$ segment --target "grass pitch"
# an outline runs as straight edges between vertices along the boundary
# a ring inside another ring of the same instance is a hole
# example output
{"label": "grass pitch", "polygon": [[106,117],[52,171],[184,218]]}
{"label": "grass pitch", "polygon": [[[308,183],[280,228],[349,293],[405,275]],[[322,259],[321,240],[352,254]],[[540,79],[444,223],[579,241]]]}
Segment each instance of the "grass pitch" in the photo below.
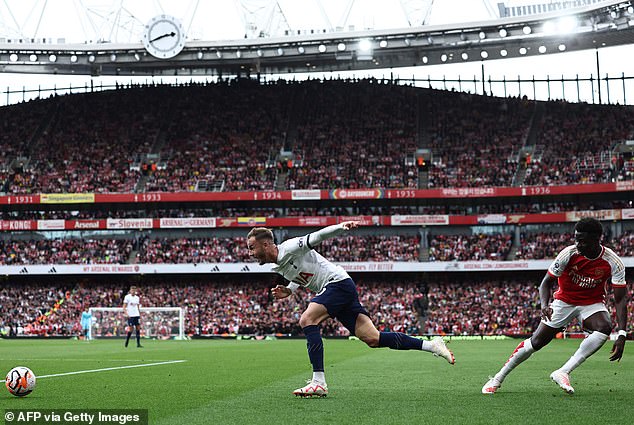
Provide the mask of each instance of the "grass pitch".
{"label": "grass pitch", "polygon": [[[631,423],[634,415],[634,344],[627,342],[624,357],[620,363],[609,363],[610,341],[571,376],[576,391],[574,396],[565,395],[549,378],[550,372],[559,367],[577,348],[580,340],[556,340],[516,369],[495,396],[481,395],[481,387],[503,364],[517,344],[517,340],[491,341],[453,341],[450,345],[456,356],[456,365],[452,366],[428,353],[367,348],[361,341],[325,340],[326,372],[330,393],[325,399],[303,399],[292,396],[291,390],[303,386],[311,374],[304,340],[243,341],[143,341],[144,348],[123,348],[122,340],[84,341],[62,340],[0,340],[0,370],[3,374],[16,365],[29,366],[38,376],[107,368],[112,370],[38,379],[37,389],[24,399],[16,398],[3,389],[0,393],[0,409],[148,409],[150,424],[384,424],[596,424]],[[172,361],[187,360],[181,363],[122,369],[117,367]]]}

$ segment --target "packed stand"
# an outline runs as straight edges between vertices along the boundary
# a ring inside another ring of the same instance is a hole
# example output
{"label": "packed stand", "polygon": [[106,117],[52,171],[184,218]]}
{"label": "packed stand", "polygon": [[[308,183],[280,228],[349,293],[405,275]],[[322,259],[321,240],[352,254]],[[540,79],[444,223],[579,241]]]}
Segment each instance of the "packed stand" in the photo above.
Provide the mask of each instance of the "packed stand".
{"label": "packed stand", "polygon": [[[566,232],[561,233],[557,232],[539,232],[537,233],[521,233],[520,238],[520,244],[515,256],[517,259],[530,260],[551,259],[556,257],[560,251],[574,243],[574,234]],[[634,232],[630,231],[625,231],[620,236],[612,238],[608,237],[604,237],[602,244],[612,249],[621,257],[630,257],[634,256]]]}
{"label": "packed stand", "polygon": [[526,282],[515,282],[503,283],[491,281],[467,284],[460,284],[450,283],[429,285],[429,316],[427,322],[427,332],[435,334],[483,335],[522,334],[530,333],[536,329],[540,320],[538,303],[539,297],[537,285]]}
{"label": "packed stand", "polygon": [[166,141],[160,152],[160,157],[166,161],[166,167],[151,174],[145,186],[145,191],[194,191],[199,180],[210,182],[224,181],[224,191],[235,191],[272,190],[277,173],[276,167],[267,167],[267,160],[273,160],[283,144],[283,133],[286,128],[289,101],[295,88],[295,84],[282,81],[272,84],[261,84],[248,80],[234,80],[233,82],[181,88],[178,96],[170,98],[171,107],[170,124],[166,131]]}
{"label": "packed stand", "polygon": [[616,144],[634,138],[633,108],[613,105],[599,105],[575,104],[564,102],[547,102],[536,144],[544,146],[543,155],[528,166],[526,172],[525,185],[553,185],[602,183],[616,180],[623,167],[618,157],[614,157],[611,151]]}
{"label": "packed stand", "polygon": [[55,264],[122,264],[128,262],[133,246],[133,240],[111,239],[44,239],[40,240],[0,240],[0,265],[22,265]]}
{"label": "packed stand", "polygon": [[488,260],[501,261],[506,260],[512,246],[513,238],[511,234],[499,233],[495,234],[453,235],[430,235],[429,240],[429,261],[459,261]]}
{"label": "packed stand", "polygon": [[139,177],[138,172],[131,170],[131,165],[150,149],[158,134],[157,117],[161,116],[161,108],[167,108],[163,99],[168,95],[169,87],[155,88],[142,88],[63,96],[54,99],[56,111],[49,128],[44,131],[30,151],[31,164],[23,174],[18,174],[10,189],[10,193],[19,194],[38,193],[133,192]]}
{"label": "packed stand", "polygon": [[[276,158],[282,148],[293,152],[297,166],[291,167],[284,185],[285,189],[391,188],[418,188],[417,166],[405,164],[420,147],[434,151],[428,178],[429,188],[511,186],[518,167],[519,153],[524,144],[535,104],[524,99],[499,98],[428,89],[421,89],[372,79],[261,83],[242,79],[214,83],[171,86],[137,86],[109,91],[61,96],[5,107],[0,110],[0,189],[12,194],[157,191],[194,191],[199,182],[223,182],[225,191],[273,190],[280,168]],[[631,107],[547,102],[536,144],[546,146],[528,165],[524,185],[540,185],[602,182],[632,178],[632,161],[609,153],[614,144],[634,137]],[[22,167],[9,166],[18,155],[30,159]],[[138,169],[152,162],[157,166],[144,174]]]}
{"label": "packed stand", "polygon": [[[468,280],[458,283],[431,283],[424,292],[414,279],[401,280],[395,277],[387,280],[361,277],[356,279],[361,302],[366,308],[379,330],[404,332],[410,334],[497,335],[528,335],[536,329],[540,322],[538,286],[538,279],[509,281],[496,280],[484,281]],[[269,294],[274,282],[255,281],[251,278],[229,279],[218,278],[218,281],[183,279],[179,281],[156,281],[151,285],[139,285],[142,307],[183,307],[185,311],[185,333],[190,336],[198,335],[267,334],[302,335],[298,322],[310,299],[310,295],[301,289],[287,299],[276,300]],[[0,288],[0,325],[4,335],[81,335],[79,322],[82,311],[91,307],[122,307],[124,297],[129,286],[119,283],[86,282],[67,286],[12,284]],[[97,314],[93,317],[95,336],[124,336],[127,328],[122,314],[106,315]],[[161,324],[149,323],[158,317],[145,312],[141,333],[157,332],[164,337],[177,334],[178,321],[160,316]],[[345,336],[349,333],[338,321],[328,320],[321,325],[325,336]],[[416,306],[416,300],[426,294],[429,306],[422,313]],[[631,304],[628,308],[628,324],[634,320],[634,308]],[[608,310],[614,315],[613,296],[608,294]],[[579,323],[573,323],[566,331],[580,332]],[[171,329],[160,329],[164,325]]]}
{"label": "packed stand", "polygon": [[322,242],[316,249],[321,255],[333,261],[366,261],[371,262],[394,261],[403,261],[408,262],[415,261],[419,261],[420,253],[420,237],[408,235],[379,235],[375,236],[343,236],[336,238],[328,239]]}
{"label": "packed stand", "polygon": [[210,237],[212,238],[172,238],[146,239],[141,243],[136,262],[158,264],[166,263],[170,264],[193,263],[225,263],[246,262],[251,260],[247,246],[246,237],[222,238]]}
{"label": "packed stand", "polygon": [[611,247],[619,256],[624,257],[634,257],[634,231],[630,230],[624,232],[621,236],[612,240]]}
{"label": "packed stand", "polygon": [[487,97],[462,93],[430,90],[424,93],[428,110],[430,126],[427,130],[430,140],[428,148],[432,149],[432,164],[429,171],[429,188],[512,186],[514,176],[516,172],[519,151],[523,145],[529,129],[530,120],[535,104],[523,99]]}
{"label": "packed stand", "polygon": [[288,189],[387,188],[417,188],[418,176],[415,166],[405,166],[405,158],[414,154],[417,147],[417,91],[410,87],[380,83],[376,80],[362,80],[357,82],[341,80],[331,80],[319,81],[313,80],[303,83],[296,100],[297,113],[301,117],[292,147],[297,161],[302,161],[302,165],[290,169],[286,183]]}
{"label": "packed stand", "polygon": [[555,258],[562,249],[572,244],[574,239],[573,234],[566,232],[563,233],[555,232],[524,233],[523,231],[520,235],[520,243],[515,255],[516,259],[530,260],[549,259]]}
{"label": "packed stand", "polygon": [[51,101],[41,100],[36,100],[29,102],[0,108],[0,193],[8,192],[12,185],[20,186],[28,183],[28,173],[24,170],[24,166],[29,167],[28,162],[22,165],[13,161],[20,157],[26,157],[34,138],[38,133],[40,124],[46,121],[47,117],[53,113],[54,108]]}

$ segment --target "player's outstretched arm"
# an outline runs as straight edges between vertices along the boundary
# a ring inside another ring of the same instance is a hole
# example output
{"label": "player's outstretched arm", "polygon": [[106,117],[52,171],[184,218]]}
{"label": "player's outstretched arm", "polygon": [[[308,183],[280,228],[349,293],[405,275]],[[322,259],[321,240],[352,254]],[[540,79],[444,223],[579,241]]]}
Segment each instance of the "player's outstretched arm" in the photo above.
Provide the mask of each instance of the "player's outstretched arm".
{"label": "player's outstretched arm", "polygon": [[[620,330],[627,331],[627,289],[624,287],[614,287],[614,293],[616,308],[616,316],[618,328]],[[623,335],[619,335],[614,343],[609,360],[612,361],[619,361],[622,357],[624,350],[626,337]]]}
{"label": "player's outstretched arm", "polygon": [[290,288],[280,285],[278,285],[271,289],[271,291],[272,295],[277,299],[282,299],[287,297],[291,295],[292,292]]}
{"label": "player's outstretched arm", "polygon": [[334,225],[328,226],[323,228],[316,232],[311,233],[308,237],[309,247],[312,248],[316,246],[326,239],[332,238],[337,236],[345,232],[358,227],[359,223],[358,221],[347,221]]}

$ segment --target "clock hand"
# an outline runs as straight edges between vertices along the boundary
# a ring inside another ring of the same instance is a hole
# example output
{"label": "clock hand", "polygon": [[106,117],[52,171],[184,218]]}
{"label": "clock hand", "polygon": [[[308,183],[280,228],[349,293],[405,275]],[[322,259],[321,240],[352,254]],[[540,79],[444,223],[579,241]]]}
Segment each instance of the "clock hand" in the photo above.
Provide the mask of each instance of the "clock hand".
{"label": "clock hand", "polygon": [[166,37],[173,37],[177,34],[176,33],[172,31],[171,33],[167,33],[157,37],[151,40],[150,39],[150,43],[157,41]]}

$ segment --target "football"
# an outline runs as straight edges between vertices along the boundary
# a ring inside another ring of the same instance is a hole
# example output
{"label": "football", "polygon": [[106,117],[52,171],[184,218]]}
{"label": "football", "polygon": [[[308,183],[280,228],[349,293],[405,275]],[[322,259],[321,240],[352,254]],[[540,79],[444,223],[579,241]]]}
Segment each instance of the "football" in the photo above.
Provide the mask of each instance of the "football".
{"label": "football", "polygon": [[8,371],[5,381],[5,385],[9,392],[14,395],[20,397],[26,396],[32,392],[36,385],[36,377],[32,371],[27,367],[22,366],[18,366]]}

